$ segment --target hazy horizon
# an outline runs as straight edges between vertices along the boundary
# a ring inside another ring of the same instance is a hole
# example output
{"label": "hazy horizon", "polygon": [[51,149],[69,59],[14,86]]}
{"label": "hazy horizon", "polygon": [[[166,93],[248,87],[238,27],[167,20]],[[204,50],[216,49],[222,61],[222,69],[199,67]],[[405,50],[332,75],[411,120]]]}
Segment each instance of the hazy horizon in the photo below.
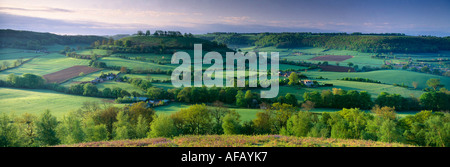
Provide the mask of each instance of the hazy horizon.
{"label": "hazy horizon", "polygon": [[148,1],[143,0],[121,1],[108,1],[104,0],[96,1],[83,0],[79,1],[54,1],[42,0],[38,1],[8,0],[3,0],[0,4],[0,29],[8,29],[32,31],[71,35],[103,35],[132,34],[139,30],[168,30],[199,34],[218,32],[256,33],[261,32],[343,32],[350,33],[354,32],[371,33],[403,33],[407,35],[417,35],[450,36],[450,1],[440,0],[433,1],[415,0],[395,1],[377,0],[379,1],[369,0],[364,1],[348,0],[339,1],[333,0],[301,1],[289,0],[274,1],[264,0],[259,1],[241,0],[222,1],[206,0],[189,0],[183,1],[179,0],[167,1],[158,0]]}

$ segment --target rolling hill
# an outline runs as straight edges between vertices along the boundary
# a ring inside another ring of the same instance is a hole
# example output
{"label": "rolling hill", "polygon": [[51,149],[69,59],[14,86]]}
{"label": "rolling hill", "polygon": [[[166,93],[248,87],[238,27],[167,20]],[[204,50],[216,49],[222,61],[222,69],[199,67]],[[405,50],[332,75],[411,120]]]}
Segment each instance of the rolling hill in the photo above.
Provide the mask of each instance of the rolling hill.
{"label": "rolling hill", "polygon": [[75,36],[63,35],[58,35],[49,33],[45,33],[28,31],[10,30],[11,29],[4,30],[0,30],[0,48],[9,48],[32,49],[45,49],[45,46],[59,44],[59,45],[82,44],[92,44],[94,41],[106,39],[106,38],[98,36],[85,36],[79,35]]}

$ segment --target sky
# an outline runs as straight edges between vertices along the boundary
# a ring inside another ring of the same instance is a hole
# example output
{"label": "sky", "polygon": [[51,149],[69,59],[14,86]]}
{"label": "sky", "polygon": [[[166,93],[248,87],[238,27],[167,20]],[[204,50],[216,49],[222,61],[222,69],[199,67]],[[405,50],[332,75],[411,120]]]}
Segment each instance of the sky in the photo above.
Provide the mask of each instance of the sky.
{"label": "sky", "polygon": [[139,30],[149,30],[153,32],[157,30],[177,31],[198,34],[202,34],[210,32],[239,32],[243,33],[256,32],[345,32],[350,33],[354,32],[373,33],[404,33],[408,35],[419,35],[450,36],[450,0],[297,0],[161,0],[0,0],[0,29],[13,29],[73,35],[101,35],[132,34]]}

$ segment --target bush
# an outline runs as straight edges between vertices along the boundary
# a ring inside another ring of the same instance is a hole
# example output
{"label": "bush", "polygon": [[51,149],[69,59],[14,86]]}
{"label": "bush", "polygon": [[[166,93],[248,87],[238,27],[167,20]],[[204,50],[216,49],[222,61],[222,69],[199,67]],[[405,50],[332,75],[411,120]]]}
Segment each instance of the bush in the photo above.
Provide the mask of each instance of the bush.
{"label": "bush", "polygon": [[157,116],[156,117],[150,126],[150,132],[148,133],[148,137],[152,138],[159,137],[172,137],[177,135],[177,130],[172,119],[169,116],[162,114]]}

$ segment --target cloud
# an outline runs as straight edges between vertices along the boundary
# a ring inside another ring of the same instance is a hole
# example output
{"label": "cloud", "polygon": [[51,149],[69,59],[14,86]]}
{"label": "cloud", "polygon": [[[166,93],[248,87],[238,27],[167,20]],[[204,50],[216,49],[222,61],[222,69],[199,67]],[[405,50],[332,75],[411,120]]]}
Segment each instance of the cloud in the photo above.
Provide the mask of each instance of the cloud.
{"label": "cloud", "polygon": [[39,12],[58,12],[71,13],[75,11],[59,8],[51,8],[47,7],[43,8],[25,8],[9,7],[0,7],[0,11],[22,11]]}
{"label": "cloud", "polygon": [[220,22],[222,22],[232,24],[248,24],[250,22],[254,22],[254,20],[250,20],[250,17],[246,16],[227,16],[225,17],[221,16],[219,17]]}

